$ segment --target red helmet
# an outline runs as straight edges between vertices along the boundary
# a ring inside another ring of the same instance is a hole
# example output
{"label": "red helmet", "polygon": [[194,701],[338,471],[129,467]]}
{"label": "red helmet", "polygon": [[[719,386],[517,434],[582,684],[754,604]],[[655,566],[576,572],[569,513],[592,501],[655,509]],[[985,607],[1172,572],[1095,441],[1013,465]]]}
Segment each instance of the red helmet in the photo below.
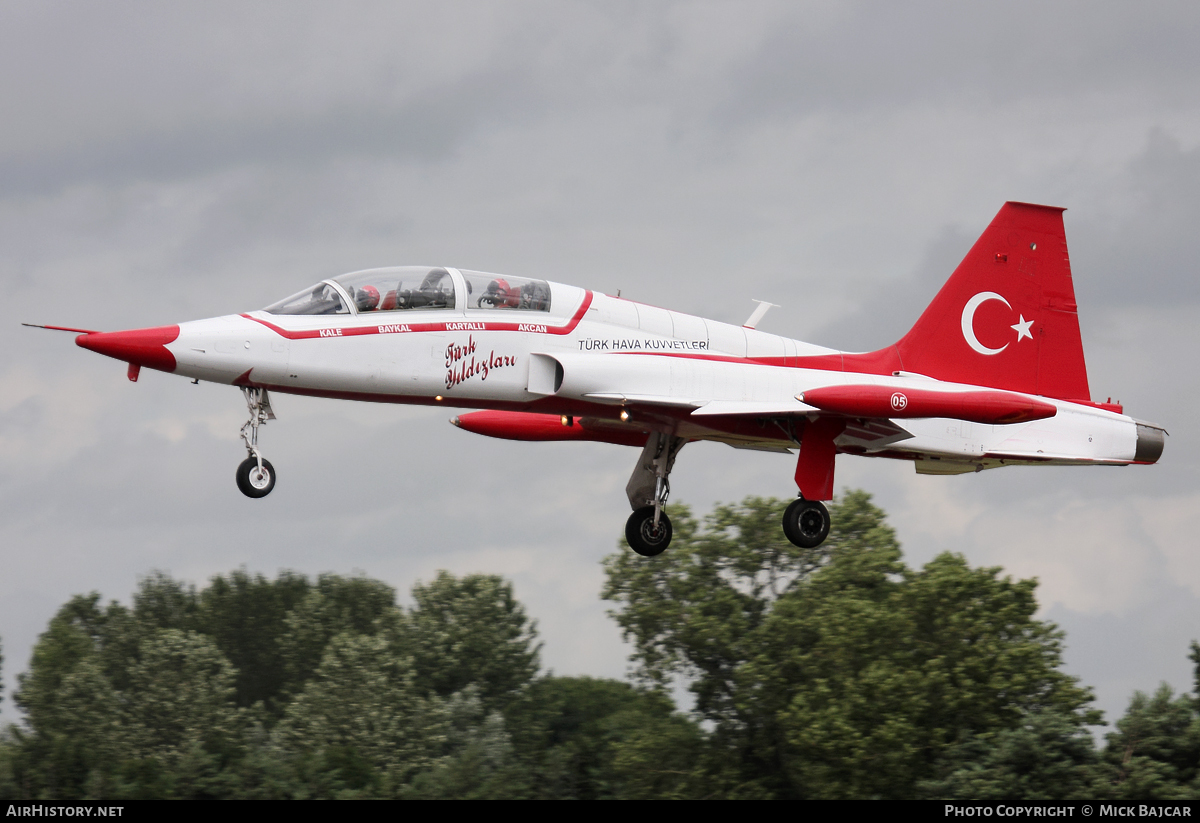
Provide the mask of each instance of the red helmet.
{"label": "red helmet", "polygon": [[520,291],[519,287],[513,288],[506,280],[498,278],[490,283],[487,290],[487,295],[493,301],[495,306],[508,307],[516,307],[519,303],[519,297]]}
{"label": "red helmet", "polygon": [[359,288],[356,294],[356,303],[359,311],[370,311],[374,310],[378,307],[380,300],[380,296],[379,291],[373,286],[367,285]]}

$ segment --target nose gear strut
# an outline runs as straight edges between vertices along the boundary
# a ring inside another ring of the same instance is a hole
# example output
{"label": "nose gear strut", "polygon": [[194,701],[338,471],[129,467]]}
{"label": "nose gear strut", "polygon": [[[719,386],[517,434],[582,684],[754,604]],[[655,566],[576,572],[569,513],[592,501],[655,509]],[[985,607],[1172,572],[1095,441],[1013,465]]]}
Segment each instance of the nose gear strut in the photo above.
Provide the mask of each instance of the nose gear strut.
{"label": "nose gear strut", "polygon": [[239,465],[236,476],[239,489],[247,496],[253,498],[265,497],[274,488],[276,477],[272,464],[263,458],[258,447],[258,435],[259,427],[276,418],[271,407],[268,392],[263,388],[242,386],[242,391],[249,409],[249,418],[239,433],[246,446],[248,457]]}

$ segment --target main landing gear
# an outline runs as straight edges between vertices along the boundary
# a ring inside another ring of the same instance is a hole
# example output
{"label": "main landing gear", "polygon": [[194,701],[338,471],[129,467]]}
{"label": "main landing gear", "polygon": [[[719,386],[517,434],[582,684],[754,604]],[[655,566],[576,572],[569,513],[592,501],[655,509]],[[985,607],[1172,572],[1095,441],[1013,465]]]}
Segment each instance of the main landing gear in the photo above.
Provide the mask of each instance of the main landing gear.
{"label": "main landing gear", "polygon": [[[829,534],[831,523],[829,511],[821,501],[833,499],[835,461],[837,450],[836,438],[844,431],[845,421],[839,418],[818,417],[804,422],[801,438],[791,437],[800,448],[795,477],[801,495],[785,509],[782,526],[786,539],[799,548],[812,549],[822,544]],[[643,556],[652,557],[662,553],[671,544],[672,524],[663,509],[669,494],[668,478],[678,452],[687,441],[683,438],[654,431],[649,436],[626,489],[633,512],[626,524],[626,539],[633,550]]]}
{"label": "main landing gear", "polygon": [[673,534],[670,519],[663,510],[670,492],[668,477],[678,453],[687,440],[658,432],[651,432],[626,488],[630,505],[634,510],[627,522],[625,532],[628,543],[635,552],[646,557],[658,556],[669,546]]}
{"label": "main landing gear", "polygon": [[795,476],[795,481],[801,495],[787,507],[783,519],[783,530],[788,540],[799,548],[810,549],[817,547],[827,538],[830,528],[830,514],[821,501],[833,499],[835,460],[838,448],[836,440],[845,429],[845,420],[837,417],[818,417],[805,421],[799,441],[795,441],[800,447]]}
{"label": "main landing gear", "polygon": [[808,500],[800,497],[788,506],[783,516],[783,531],[788,540],[798,547],[808,549],[814,548],[822,543],[829,533],[831,521],[828,510],[820,501]]}
{"label": "main landing gear", "polygon": [[276,419],[271,407],[267,390],[262,388],[241,387],[249,410],[249,418],[241,430],[241,436],[245,443],[249,456],[238,466],[236,477],[239,490],[249,498],[263,498],[271,492],[276,482],[276,473],[271,463],[263,458],[257,444],[259,426],[265,425],[267,421]]}

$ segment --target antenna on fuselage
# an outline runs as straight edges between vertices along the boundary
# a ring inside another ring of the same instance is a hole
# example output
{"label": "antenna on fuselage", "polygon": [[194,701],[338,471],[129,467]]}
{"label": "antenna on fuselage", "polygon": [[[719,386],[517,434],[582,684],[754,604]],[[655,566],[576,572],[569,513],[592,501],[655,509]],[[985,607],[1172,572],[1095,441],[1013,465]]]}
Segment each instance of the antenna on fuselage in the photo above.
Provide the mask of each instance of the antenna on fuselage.
{"label": "antenna on fuselage", "polygon": [[771,307],[779,307],[778,304],[769,303],[769,302],[755,299],[754,302],[759,304],[754,311],[743,325],[744,328],[751,329],[755,329],[757,324],[759,323]]}

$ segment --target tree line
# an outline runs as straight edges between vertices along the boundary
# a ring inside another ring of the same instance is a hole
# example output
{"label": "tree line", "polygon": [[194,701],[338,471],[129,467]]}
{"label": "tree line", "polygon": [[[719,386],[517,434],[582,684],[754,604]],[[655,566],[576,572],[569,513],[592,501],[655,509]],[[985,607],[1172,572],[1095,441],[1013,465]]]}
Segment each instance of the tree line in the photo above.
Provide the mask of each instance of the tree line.
{"label": "tree line", "polygon": [[[631,681],[542,674],[536,627],[506,581],[494,575],[439,576],[412,588],[412,606],[401,607],[391,586],[366,577],[228,574],[215,577],[201,590],[159,573],[142,579],[128,607],[94,593],[72,597],[51,620],[12,696],[24,719],[0,732],[0,800],[52,800],[120,798],[934,798],[984,800],[1195,798],[1200,792],[1200,699],[1162,687],[1152,695],[1138,693],[1099,746],[1092,731],[1102,721],[1090,691],[1062,671],[1062,633],[1036,617],[1035,581],[1010,579],[997,568],[972,568],[959,555],[943,554],[918,570],[904,565],[895,533],[864,492],[848,491],[835,506],[831,537],[818,549],[797,549],[779,531],[784,500],[751,497],[697,519],[683,505],[671,508],[676,534],[670,553],[645,559],[623,549],[605,559],[604,599],[633,649]],[[668,696],[672,685],[686,682],[695,706],[681,713]],[[1190,652],[1200,680],[1200,645]]]}

